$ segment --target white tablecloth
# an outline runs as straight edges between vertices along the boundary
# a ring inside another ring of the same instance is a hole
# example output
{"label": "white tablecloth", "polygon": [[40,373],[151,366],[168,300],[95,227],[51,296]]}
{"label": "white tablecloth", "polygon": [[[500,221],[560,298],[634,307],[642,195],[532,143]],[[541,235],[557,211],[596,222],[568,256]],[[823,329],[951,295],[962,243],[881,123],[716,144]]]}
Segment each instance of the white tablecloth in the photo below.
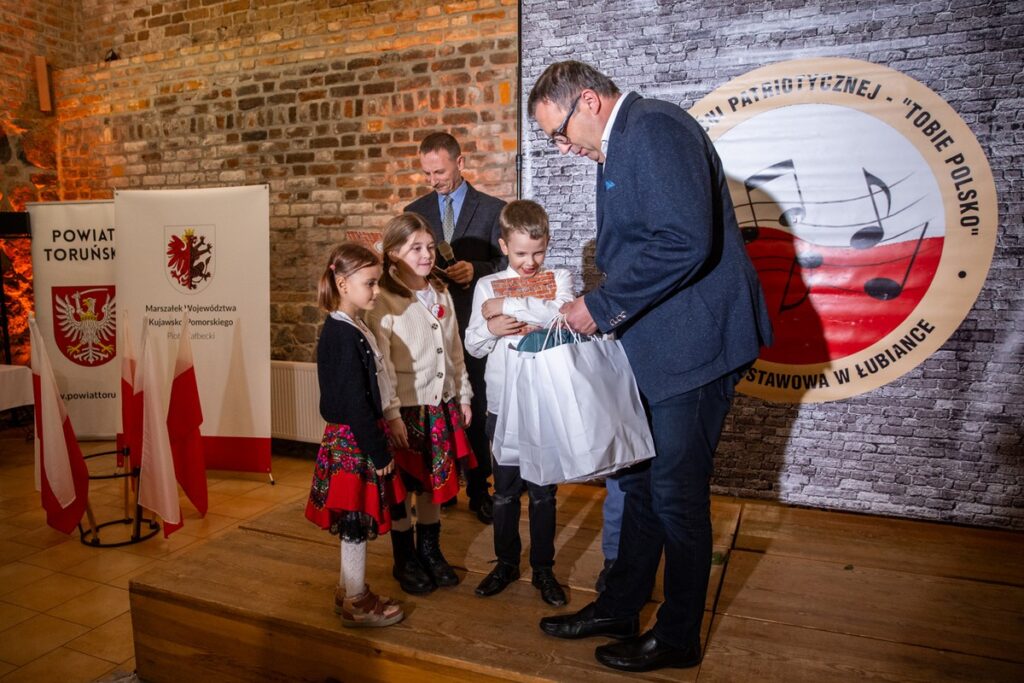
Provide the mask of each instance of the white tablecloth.
{"label": "white tablecloth", "polygon": [[30,405],[34,403],[32,387],[32,373],[30,368],[26,366],[8,365],[0,365],[0,411],[24,405]]}

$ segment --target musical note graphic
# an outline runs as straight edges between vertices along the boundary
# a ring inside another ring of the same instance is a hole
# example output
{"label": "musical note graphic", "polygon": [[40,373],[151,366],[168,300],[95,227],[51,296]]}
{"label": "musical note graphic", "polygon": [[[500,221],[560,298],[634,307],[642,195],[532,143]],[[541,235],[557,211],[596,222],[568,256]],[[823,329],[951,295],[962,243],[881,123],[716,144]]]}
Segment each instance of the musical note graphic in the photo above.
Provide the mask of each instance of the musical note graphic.
{"label": "musical note graphic", "polygon": [[[780,301],[779,314],[797,307],[804,303],[810,295],[812,288],[810,284],[805,284],[801,273],[801,269],[813,270],[823,265],[824,259],[821,254],[808,251],[794,256],[791,261],[789,271]],[[787,303],[787,297],[794,277],[803,287],[803,294],[795,302]]]}
{"label": "musical note graphic", "polygon": [[921,227],[921,232],[916,243],[914,250],[910,256],[908,264],[901,281],[897,283],[894,279],[883,277],[876,277],[864,283],[864,291],[870,296],[881,301],[888,301],[894,299],[902,294],[908,278],[921,248],[929,224],[926,220]]}
{"label": "musical note graphic", "polygon": [[[871,341],[860,331],[868,324],[873,332],[883,334],[894,328],[911,313],[929,286],[942,254],[943,238],[933,235],[928,223],[922,223],[911,240],[883,240],[871,249],[857,249],[847,246],[828,247],[811,243],[778,228],[766,228],[747,248],[762,284],[771,314],[777,343],[763,352],[762,358],[776,362],[822,362],[858,351]],[[814,330],[824,338],[823,346],[812,349]]]}
{"label": "musical note graphic", "polygon": [[793,159],[788,159],[773,164],[762,170],[747,177],[744,181],[744,187],[747,198],[747,203],[753,219],[753,225],[744,227],[741,231],[745,242],[748,243],[758,238],[760,223],[757,213],[756,205],[763,202],[755,202],[752,194],[752,190],[762,190],[767,185],[781,178],[792,178],[798,198],[798,205],[783,211],[777,219],[771,219],[786,227],[792,227],[803,220],[806,215],[806,207]]}
{"label": "musical note graphic", "polygon": [[856,249],[865,249],[873,247],[879,243],[884,237],[885,232],[882,217],[879,212],[875,196],[876,188],[886,197],[886,218],[890,215],[892,208],[892,199],[890,187],[879,178],[862,167],[862,171],[877,223],[860,229],[851,237],[850,246]]}

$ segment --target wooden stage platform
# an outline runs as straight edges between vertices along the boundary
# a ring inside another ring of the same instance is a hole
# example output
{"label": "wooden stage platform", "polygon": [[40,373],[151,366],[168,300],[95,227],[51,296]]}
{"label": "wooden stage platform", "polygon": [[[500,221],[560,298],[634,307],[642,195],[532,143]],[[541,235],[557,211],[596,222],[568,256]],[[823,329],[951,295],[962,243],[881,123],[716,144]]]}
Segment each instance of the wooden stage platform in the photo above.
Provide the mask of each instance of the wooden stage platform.
{"label": "wooden stage platform", "polygon": [[[391,575],[390,542],[385,538],[369,543],[367,577],[374,589],[402,600],[408,615],[403,623],[386,629],[343,629],[331,608],[339,572],[337,539],[315,528],[302,517],[303,503],[288,503],[133,581],[130,588],[137,670],[144,681],[453,681],[530,680],[599,682],[616,680],[707,681],[822,680],[1020,681],[1024,673],[1024,535],[838,513],[796,509],[769,503],[717,498],[713,501],[714,547],[712,579],[705,611],[705,656],[700,668],[620,675],[595,663],[593,649],[606,640],[561,641],[541,634],[536,622],[552,612],[531,585],[524,552],[524,577],[500,595],[482,600],[472,590],[492,566],[491,532],[461,506],[444,513],[442,538],[445,554],[463,578],[461,585],[425,596],[403,595]],[[600,543],[602,487],[568,486],[560,488],[556,575],[569,586],[570,612],[593,599],[592,586],[602,562]],[[643,625],[651,624],[657,604],[653,601],[643,613]]]}

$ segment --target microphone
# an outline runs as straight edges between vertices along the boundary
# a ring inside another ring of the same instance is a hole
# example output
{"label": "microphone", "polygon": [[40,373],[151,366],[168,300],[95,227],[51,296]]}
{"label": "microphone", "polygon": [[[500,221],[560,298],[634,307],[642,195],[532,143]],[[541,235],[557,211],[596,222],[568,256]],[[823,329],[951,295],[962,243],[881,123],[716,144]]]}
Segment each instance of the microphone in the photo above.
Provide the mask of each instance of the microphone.
{"label": "microphone", "polygon": [[442,240],[437,246],[438,251],[441,256],[449,265],[456,261],[452,246],[446,241]]}
{"label": "microphone", "polygon": [[[450,244],[446,241],[443,240],[437,244],[437,249],[443,259],[449,266],[456,263],[456,258]],[[462,289],[468,289],[471,283],[466,283],[462,285]],[[451,280],[451,278],[445,274],[445,277]]]}

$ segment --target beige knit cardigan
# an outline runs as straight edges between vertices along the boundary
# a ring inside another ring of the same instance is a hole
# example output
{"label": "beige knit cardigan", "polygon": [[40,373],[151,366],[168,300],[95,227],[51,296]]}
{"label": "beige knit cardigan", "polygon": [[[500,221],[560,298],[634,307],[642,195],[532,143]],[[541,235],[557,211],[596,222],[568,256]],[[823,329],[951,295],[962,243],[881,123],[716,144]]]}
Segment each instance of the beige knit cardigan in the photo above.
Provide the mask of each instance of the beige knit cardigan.
{"label": "beige knit cardigan", "polygon": [[459,334],[452,300],[448,291],[437,292],[437,302],[445,312],[438,320],[416,297],[408,298],[382,289],[374,309],[366,313],[366,321],[379,343],[386,371],[390,376],[397,395],[384,410],[384,417],[389,420],[399,417],[399,408],[420,405],[435,405],[453,398],[463,404],[469,404],[473,395],[465,365],[462,343]]}

